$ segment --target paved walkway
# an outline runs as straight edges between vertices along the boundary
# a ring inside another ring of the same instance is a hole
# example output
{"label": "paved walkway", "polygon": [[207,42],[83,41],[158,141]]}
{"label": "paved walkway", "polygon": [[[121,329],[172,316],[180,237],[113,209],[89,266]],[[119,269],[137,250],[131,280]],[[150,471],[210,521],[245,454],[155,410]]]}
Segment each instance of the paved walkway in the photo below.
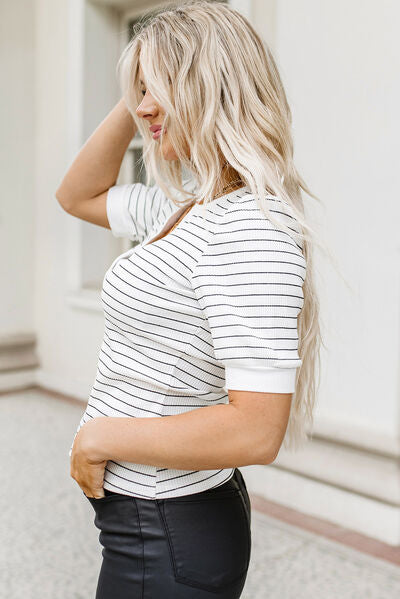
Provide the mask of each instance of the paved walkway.
{"label": "paved walkway", "polygon": [[[84,408],[83,404],[69,402],[33,389],[0,396],[2,491],[0,495],[0,599],[94,599],[98,573],[102,559],[97,530],[93,522],[94,513],[90,503],[84,499],[77,484],[69,475],[69,447]],[[361,553],[348,547],[272,518],[253,509],[252,514],[252,558],[242,599],[398,599],[400,595],[400,567]]]}

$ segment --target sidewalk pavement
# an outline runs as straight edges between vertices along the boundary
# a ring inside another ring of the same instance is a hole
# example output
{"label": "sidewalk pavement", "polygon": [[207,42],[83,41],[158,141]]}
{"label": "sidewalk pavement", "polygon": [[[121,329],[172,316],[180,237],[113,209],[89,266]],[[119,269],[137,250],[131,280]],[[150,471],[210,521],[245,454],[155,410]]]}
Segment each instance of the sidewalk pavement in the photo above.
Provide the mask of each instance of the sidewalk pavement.
{"label": "sidewalk pavement", "polygon": [[[85,406],[80,403],[61,399],[58,395],[33,389],[0,395],[2,490],[0,497],[0,599],[94,599],[97,580],[102,558],[93,509],[69,473],[69,448]],[[271,517],[252,509],[252,557],[242,599],[398,599],[400,595],[400,567]]]}

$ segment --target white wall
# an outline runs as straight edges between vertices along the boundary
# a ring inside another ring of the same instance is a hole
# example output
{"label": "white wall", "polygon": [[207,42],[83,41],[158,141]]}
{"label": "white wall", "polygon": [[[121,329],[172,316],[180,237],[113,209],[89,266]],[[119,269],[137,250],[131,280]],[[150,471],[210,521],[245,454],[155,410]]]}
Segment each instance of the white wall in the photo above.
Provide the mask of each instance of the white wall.
{"label": "white wall", "polygon": [[323,381],[316,415],[345,426],[358,427],[392,437],[399,435],[399,342],[400,338],[399,313],[400,297],[399,261],[400,239],[399,233],[400,205],[397,188],[398,134],[400,95],[400,43],[398,33],[400,18],[400,4],[394,0],[379,2],[371,0],[324,2],[317,0],[277,0],[276,5],[275,53],[293,113],[295,152],[298,167],[312,190],[323,202],[325,209],[321,210],[312,198],[305,198],[313,219],[318,214],[322,239],[336,259],[340,272],[353,289],[349,291],[330,262],[318,252],[317,265],[322,305],[323,332],[328,351],[323,350]]}
{"label": "white wall", "polygon": [[[37,69],[36,96],[37,102],[36,121],[37,125],[36,148],[36,213],[38,222],[35,240],[37,249],[35,309],[41,367],[37,374],[37,382],[45,387],[76,396],[86,402],[96,373],[97,359],[103,333],[104,318],[100,302],[100,289],[96,287],[114,257],[123,251],[121,241],[112,237],[110,232],[75,218],[63,211],[54,195],[67,169],[86,140],[120,98],[120,92],[115,70],[118,58],[127,33],[121,24],[116,2],[86,2],[82,0],[36,0],[36,53]],[[134,8],[135,2],[123,3]]]}
{"label": "white wall", "polygon": [[68,301],[69,295],[76,290],[75,283],[80,279],[81,223],[62,209],[54,195],[75,153],[83,143],[82,117],[84,97],[80,78],[85,72],[79,68],[79,52],[84,52],[82,45],[83,3],[75,0],[60,0],[55,3],[50,0],[36,0],[36,56],[37,64],[36,87],[36,183],[35,194],[36,234],[35,310],[41,368],[37,375],[38,383],[52,389],[86,399],[95,375],[98,351],[101,341],[103,329],[103,316],[99,311],[74,308]]}
{"label": "white wall", "polygon": [[1,180],[0,213],[0,278],[1,282],[0,337],[9,336],[34,330],[32,297],[35,284],[33,268],[34,262],[34,227],[35,211],[33,190],[34,182],[34,134],[35,130],[34,55],[33,49],[34,41],[34,8],[31,0],[16,2],[0,2],[0,66],[1,76],[0,115],[1,142],[0,147],[0,176]]}
{"label": "white wall", "polygon": [[301,175],[323,204],[305,195],[306,212],[327,251],[315,250],[317,289],[321,300],[322,350],[322,379],[317,401],[312,442],[295,454],[281,450],[276,461],[269,467],[250,466],[244,469],[249,490],[283,505],[352,529],[396,546],[400,544],[400,505],[398,461],[400,454],[399,377],[400,372],[399,323],[400,287],[399,268],[399,227],[400,207],[395,179],[398,159],[398,107],[400,103],[400,42],[396,25],[400,17],[400,6],[395,0],[380,2],[353,0],[330,3],[313,0],[253,0],[251,8],[252,23],[273,50],[292,109],[295,160]]}

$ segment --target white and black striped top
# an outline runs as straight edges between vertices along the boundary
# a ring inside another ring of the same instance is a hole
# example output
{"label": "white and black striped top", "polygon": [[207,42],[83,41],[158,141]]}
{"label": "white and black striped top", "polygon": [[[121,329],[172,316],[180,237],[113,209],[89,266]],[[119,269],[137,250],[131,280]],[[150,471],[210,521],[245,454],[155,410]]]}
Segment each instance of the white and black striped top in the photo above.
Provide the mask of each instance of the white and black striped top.
{"label": "white and black striped top", "polygon": [[[139,243],[115,259],[105,274],[101,295],[105,319],[104,337],[99,352],[97,372],[87,405],[76,432],[90,419],[99,416],[126,417],[165,417],[212,405],[229,402],[228,389],[286,393],[294,391],[296,370],[299,366],[297,317],[303,305],[303,286],[306,265],[298,235],[299,225],[281,200],[266,194],[268,205],[274,216],[289,225],[293,235],[279,231],[258,207],[255,197],[246,186],[218,198],[207,205],[195,203],[176,228],[164,237],[152,243],[147,243],[169,229],[186,208],[178,207],[167,198],[158,186],[148,187],[140,183],[111,186],[107,199],[107,212],[112,234],[117,237],[126,237]],[[104,488],[119,493],[152,500],[196,493],[223,484],[234,474],[234,468],[210,470],[183,470],[109,460],[105,469]]]}

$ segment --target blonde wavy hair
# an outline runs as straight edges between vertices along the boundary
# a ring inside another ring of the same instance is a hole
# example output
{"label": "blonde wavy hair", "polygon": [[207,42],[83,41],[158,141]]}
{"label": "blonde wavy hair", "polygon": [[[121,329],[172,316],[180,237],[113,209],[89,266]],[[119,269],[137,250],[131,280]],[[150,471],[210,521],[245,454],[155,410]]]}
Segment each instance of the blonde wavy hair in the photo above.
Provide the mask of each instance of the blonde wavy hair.
{"label": "blonde wavy hair", "polygon": [[[311,193],[295,167],[293,158],[292,115],[275,60],[268,46],[244,16],[225,3],[202,0],[170,3],[134,24],[132,38],[123,51],[117,66],[122,93],[143,140],[143,159],[147,175],[147,186],[152,179],[177,206],[193,200],[193,194],[183,187],[182,168],[192,173],[196,184],[196,197],[206,205],[211,200],[215,184],[221,175],[221,154],[254,194],[261,211],[276,227],[300,241],[307,267],[303,288],[304,302],[298,317],[299,356],[302,362],[297,372],[289,419],[283,444],[286,449],[295,450],[304,444],[312,432],[314,407],[320,380],[320,344],[319,303],[314,284],[312,248],[320,243],[305,218],[302,191],[319,201],[318,197]],[[142,99],[139,82],[139,65],[145,74],[146,86],[159,104],[164,108],[166,116],[163,122],[178,159],[166,161],[160,153],[160,144],[154,142],[147,126],[135,112]],[[267,193],[281,199],[290,211],[299,235],[292,228],[273,218],[264,199]],[[184,150],[188,145],[190,149],[190,158]]]}

